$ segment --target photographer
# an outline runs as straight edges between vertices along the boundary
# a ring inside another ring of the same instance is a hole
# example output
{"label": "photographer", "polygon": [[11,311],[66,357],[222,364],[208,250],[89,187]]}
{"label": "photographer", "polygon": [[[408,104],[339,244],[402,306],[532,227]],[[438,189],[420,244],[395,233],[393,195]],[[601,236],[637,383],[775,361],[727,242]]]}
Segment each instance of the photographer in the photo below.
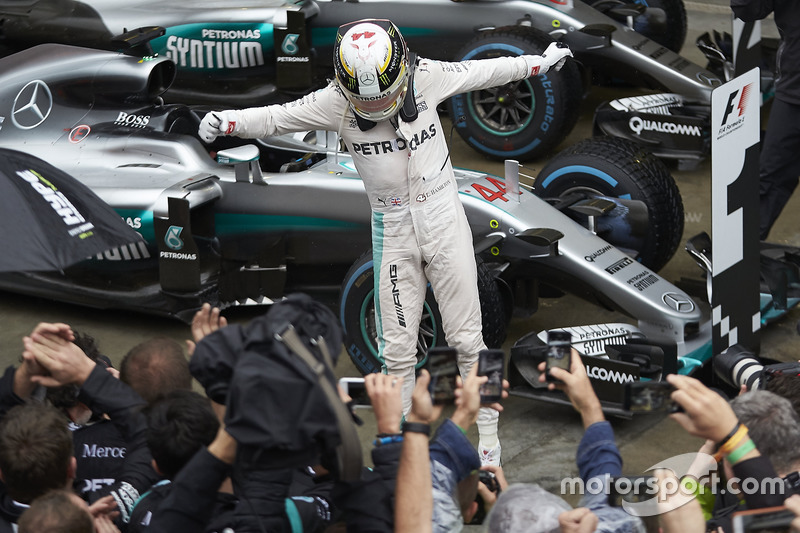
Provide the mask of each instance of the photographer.
{"label": "photographer", "polygon": [[[535,485],[513,485],[501,494],[487,519],[489,533],[508,531],[528,532],[549,531],[560,526],[566,531],[621,531],[644,532],[644,525],[639,518],[629,515],[623,510],[609,505],[605,490],[595,495],[584,495],[577,509],[573,509],[561,498],[547,493]],[[621,476],[622,460],[615,442],[612,428],[605,419],[600,402],[595,393],[578,352],[572,349],[570,355],[570,372],[557,368],[551,368],[551,377],[558,381],[547,383],[550,390],[558,389],[564,391],[575,409],[580,413],[585,431],[577,450],[577,462],[581,478],[587,486],[591,478],[601,478],[604,485],[610,476]],[[541,383],[546,383],[546,363],[542,362],[539,367]]]}
{"label": "photographer", "polygon": [[[666,380],[677,389],[671,394],[672,400],[679,404],[683,411],[669,415],[691,434],[717,443],[717,454],[725,458],[726,466],[731,469],[732,475],[741,480],[756,480],[761,487],[764,480],[778,477],[769,460],[760,453],[750,436],[746,425],[741,424],[730,404],[718,393],[708,388],[695,378],[679,375],[668,375]],[[747,510],[782,505],[786,494],[774,494],[760,491],[745,491],[744,498]],[[721,527],[725,531],[731,531],[730,513],[709,521],[709,527]]]}

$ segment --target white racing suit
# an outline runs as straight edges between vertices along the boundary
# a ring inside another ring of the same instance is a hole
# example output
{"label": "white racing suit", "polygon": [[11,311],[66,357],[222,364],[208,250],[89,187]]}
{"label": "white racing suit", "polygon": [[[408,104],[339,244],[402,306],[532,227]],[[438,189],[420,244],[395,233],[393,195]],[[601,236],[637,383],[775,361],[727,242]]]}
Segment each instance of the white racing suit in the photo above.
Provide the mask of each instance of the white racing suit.
{"label": "white racing suit", "polygon": [[[372,235],[379,351],[386,372],[404,378],[403,400],[404,412],[410,409],[417,350],[418,331],[427,285],[429,281],[440,309],[447,344],[458,350],[460,371],[464,377],[485,347],[482,339],[481,315],[471,231],[459,198],[444,131],[436,110],[438,104],[456,94],[500,85],[528,77],[531,65],[521,56],[452,63],[420,59],[412,81],[419,116],[412,122],[404,122],[397,117],[378,123],[366,132],[360,130],[347,101],[335,84],[290,103],[236,111],[235,136],[255,138],[309,130],[339,130],[363,181],[372,207]],[[478,424],[494,421],[495,433],[497,411],[482,408]]]}

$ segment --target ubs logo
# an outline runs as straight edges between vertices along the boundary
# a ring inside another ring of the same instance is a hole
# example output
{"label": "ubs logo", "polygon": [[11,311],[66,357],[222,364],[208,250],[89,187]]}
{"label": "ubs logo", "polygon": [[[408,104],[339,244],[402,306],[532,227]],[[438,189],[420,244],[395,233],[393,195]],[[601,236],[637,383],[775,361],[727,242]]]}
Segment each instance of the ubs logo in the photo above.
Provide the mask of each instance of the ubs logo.
{"label": "ubs logo", "polygon": [[51,92],[48,86],[42,80],[33,80],[24,86],[19,92],[15,98],[11,118],[13,123],[20,129],[32,129],[44,122],[51,112],[53,105],[53,100]]}

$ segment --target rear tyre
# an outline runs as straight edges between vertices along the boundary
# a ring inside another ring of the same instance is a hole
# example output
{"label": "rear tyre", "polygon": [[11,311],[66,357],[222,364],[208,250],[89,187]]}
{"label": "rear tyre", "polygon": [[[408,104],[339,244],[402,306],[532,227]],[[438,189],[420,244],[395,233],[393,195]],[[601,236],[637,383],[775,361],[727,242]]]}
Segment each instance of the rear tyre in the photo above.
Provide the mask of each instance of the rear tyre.
{"label": "rear tyre", "polygon": [[[381,371],[382,364],[378,356],[374,300],[374,279],[372,255],[371,251],[366,253],[354,263],[346,275],[342,287],[338,308],[340,318],[344,331],[345,347],[353,362],[360,372],[364,374]],[[495,280],[480,258],[476,257],[478,272],[478,285],[482,311],[482,321],[484,342],[491,348],[500,347],[505,339],[507,323],[503,299]],[[429,285],[426,295],[418,339],[417,368],[424,365],[429,347],[446,345],[439,309]]]}
{"label": "rear tyre", "polygon": [[[576,63],[569,58],[561,69],[501,86],[453,96],[448,103],[449,114],[456,130],[465,142],[484,155],[499,160],[511,158],[527,160],[546,155],[569,134],[577,122],[583,90],[582,80]],[[456,55],[460,61],[529,54],[541,54],[552,41],[548,35],[536,29],[514,26],[481,32]]]}
{"label": "rear tyre", "polygon": [[[658,271],[672,258],[682,240],[684,221],[683,206],[679,191],[665,163],[637,144],[624,139],[609,137],[598,137],[582,141],[562,151],[547,164],[537,176],[534,193],[543,198],[562,197],[575,192],[587,193],[591,196],[603,196],[625,198],[642,201],[647,209],[647,238],[643,240],[636,259],[653,270]],[[613,234],[599,234],[611,244],[618,245]]]}

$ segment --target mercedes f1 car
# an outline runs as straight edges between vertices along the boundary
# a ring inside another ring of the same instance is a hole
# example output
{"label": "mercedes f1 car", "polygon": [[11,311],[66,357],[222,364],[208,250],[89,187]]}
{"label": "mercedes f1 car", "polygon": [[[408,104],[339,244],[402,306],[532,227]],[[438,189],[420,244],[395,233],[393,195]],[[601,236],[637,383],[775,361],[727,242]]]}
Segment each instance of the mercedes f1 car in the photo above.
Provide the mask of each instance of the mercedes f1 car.
{"label": "mercedes f1 car", "polygon": [[[226,107],[242,107],[290,100],[321,85],[331,76],[334,35],[339,24],[367,17],[389,18],[399,26],[412,50],[423,56],[447,61],[542,52],[551,40],[566,42],[576,57],[560,70],[503,87],[455,96],[447,106],[455,129],[470,146],[492,158],[525,160],[550,154],[572,130],[578,118],[579,103],[590,80],[622,82],[648,90],[667,91],[669,95],[616,101],[602,106],[597,112],[596,131],[641,143],[660,156],[695,161],[708,154],[708,112],[711,90],[721,83],[718,74],[695,64],[677,54],[686,36],[686,15],[682,0],[484,0],[461,2],[450,0],[386,0],[374,1],[303,0],[299,2],[243,0],[224,5],[218,2],[183,3],[148,0],[113,2],[97,0],[12,0],[0,6],[0,44],[13,51],[48,41],[116,50],[131,43],[115,37],[132,28],[162,26],[167,31],[150,42],[154,54],[173,59],[179,71],[176,82],[164,98],[172,102],[213,104]],[[718,51],[711,46],[706,53],[715,57]]]}
{"label": "mercedes f1 car", "polygon": [[[174,76],[174,63],[165,57],[147,58],[65,45],[38,45],[0,60],[0,145],[47,161],[88,185],[144,237],[144,241],[108,251],[59,272],[17,272],[0,275],[0,289],[103,308],[122,308],[189,319],[204,301],[223,306],[268,302],[295,291],[332,296],[346,332],[346,348],[360,370],[367,372],[378,370],[374,325],[369,202],[348,153],[341,153],[333,132],[312,132],[267,140],[258,145],[227,137],[217,142],[242,142],[242,146],[203,145],[196,135],[202,110],[180,104],[165,104],[159,99]],[[587,338],[596,349],[610,338],[644,338],[670,347],[672,368],[691,369],[700,363],[701,313],[688,295],[655,273],[676,250],[682,233],[682,204],[666,165],[637,146],[616,138],[583,141],[559,156],[539,173],[534,194],[519,185],[517,165],[510,165],[505,179],[480,172],[457,170],[459,191],[472,229],[479,273],[485,339],[490,346],[501,344],[512,306],[535,312],[539,296],[560,291],[574,293],[631,316],[633,326],[595,326]],[[445,342],[432,293],[427,295],[425,319],[420,331],[420,358],[428,346]],[[597,195],[597,182],[615,183],[628,188],[630,195]],[[262,167],[276,166],[278,171],[262,171]],[[524,357],[516,366],[526,369]]]}

